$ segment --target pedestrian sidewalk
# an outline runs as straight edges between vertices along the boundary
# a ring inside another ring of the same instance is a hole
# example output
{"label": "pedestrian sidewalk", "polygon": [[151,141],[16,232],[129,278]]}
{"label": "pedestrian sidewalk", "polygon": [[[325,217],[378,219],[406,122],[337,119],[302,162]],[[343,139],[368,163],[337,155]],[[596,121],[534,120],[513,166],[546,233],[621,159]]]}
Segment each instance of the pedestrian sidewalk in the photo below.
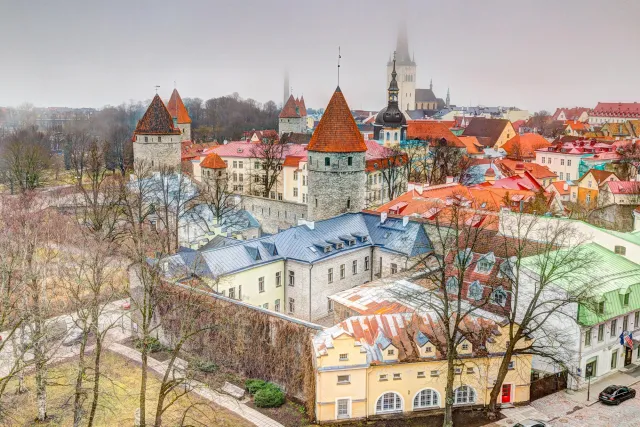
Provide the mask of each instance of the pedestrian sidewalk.
{"label": "pedestrian sidewalk", "polygon": [[527,405],[521,406],[510,408],[501,409],[501,413],[506,417],[491,424],[492,427],[494,425],[499,426],[510,427],[519,422],[529,419],[535,419],[544,421],[548,421],[550,418],[532,406]]}
{"label": "pedestrian sidewalk", "polygon": [[[259,427],[284,427],[284,426],[232,397],[218,392],[209,388],[206,384],[193,380],[189,380],[188,385],[193,393],[222,407],[231,411]],[[135,361],[139,362],[141,359],[141,353],[134,349],[130,348],[118,343],[112,343],[107,349]],[[149,357],[148,362],[149,368],[160,375],[164,375],[168,366],[168,362],[161,362]],[[179,368],[187,365],[186,361],[177,358],[175,365]]]}
{"label": "pedestrian sidewalk", "polygon": [[[567,397],[577,403],[583,405],[591,405],[597,402],[599,393],[608,386],[613,385],[631,386],[636,383],[640,382],[640,366],[634,364],[625,369],[623,368],[618,371],[591,381],[590,387],[588,384],[577,390],[565,390]],[[589,400],[586,399],[589,394]]]}

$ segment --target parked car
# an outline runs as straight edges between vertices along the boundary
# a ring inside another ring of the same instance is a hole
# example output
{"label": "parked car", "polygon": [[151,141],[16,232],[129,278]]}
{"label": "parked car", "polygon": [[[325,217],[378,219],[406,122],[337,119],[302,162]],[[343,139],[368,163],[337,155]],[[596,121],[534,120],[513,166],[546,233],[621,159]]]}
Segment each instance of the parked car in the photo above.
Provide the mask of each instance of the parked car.
{"label": "parked car", "polygon": [[628,399],[634,398],[636,395],[636,391],[632,388],[625,386],[621,386],[613,385],[605,388],[599,395],[599,399],[602,403],[607,404],[617,405],[624,401]]}
{"label": "parked car", "polygon": [[517,423],[512,427],[551,427],[551,425],[543,421],[539,420],[532,419],[528,419]]}

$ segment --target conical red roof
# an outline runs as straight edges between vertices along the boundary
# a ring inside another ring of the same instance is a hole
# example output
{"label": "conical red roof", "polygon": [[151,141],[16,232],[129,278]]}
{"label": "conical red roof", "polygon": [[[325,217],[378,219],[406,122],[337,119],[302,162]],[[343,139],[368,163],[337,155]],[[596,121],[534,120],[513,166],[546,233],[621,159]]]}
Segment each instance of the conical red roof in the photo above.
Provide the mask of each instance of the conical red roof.
{"label": "conical red roof", "polygon": [[305,104],[303,96],[300,96],[302,97],[298,100],[296,100],[296,103],[299,108],[299,113],[301,117],[303,117],[307,116],[307,113]]}
{"label": "conical red roof", "polygon": [[135,130],[134,134],[181,134],[180,130],[174,128],[173,120],[162,99],[156,94],[144,115],[139,121]]}
{"label": "conical red roof", "polygon": [[177,123],[182,124],[187,124],[192,123],[187,110],[176,88],[172,93],[171,97],[167,105],[167,108],[173,119],[177,119]]}
{"label": "conical red roof", "polygon": [[338,87],[334,93],[308,145],[308,151],[344,153],[349,152],[366,152],[367,148],[363,138],[352,115],[348,105],[339,87]]}
{"label": "conical red roof", "polygon": [[292,94],[290,96],[279,115],[279,118],[300,118],[301,116],[299,112],[299,108]]}
{"label": "conical red roof", "polygon": [[208,154],[205,158],[200,164],[201,168],[216,169],[222,169],[226,168],[226,165],[220,156],[214,152]]}

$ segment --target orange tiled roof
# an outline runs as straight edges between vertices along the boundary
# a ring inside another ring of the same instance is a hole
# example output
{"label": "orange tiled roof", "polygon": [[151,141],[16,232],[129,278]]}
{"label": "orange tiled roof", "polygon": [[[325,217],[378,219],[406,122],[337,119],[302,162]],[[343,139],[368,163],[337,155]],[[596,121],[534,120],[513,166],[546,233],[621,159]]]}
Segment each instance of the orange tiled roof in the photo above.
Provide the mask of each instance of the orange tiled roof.
{"label": "orange tiled roof", "polygon": [[520,162],[516,160],[510,159],[500,159],[493,162],[508,176],[512,176],[516,174],[516,165],[521,164],[527,172],[528,172],[536,179],[551,178],[558,176],[553,172],[546,166],[540,165],[536,163],[526,163]]}
{"label": "orange tiled roof", "polygon": [[181,134],[180,130],[174,128],[173,120],[162,99],[156,94],[144,115],[138,122],[134,134],[156,134],[160,135],[177,134],[177,135]]}
{"label": "orange tiled roof", "polygon": [[580,178],[579,182],[581,182],[590,174],[595,179],[598,186],[602,183],[612,175],[616,177],[617,180],[619,180],[617,176],[612,172],[608,171],[594,169],[590,169],[582,178]]}
{"label": "orange tiled roof", "polygon": [[313,134],[308,146],[308,151],[344,153],[347,152],[367,152],[367,147],[354,119],[344,96],[339,86],[334,93],[318,125]]}
{"label": "orange tiled roof", "polygon": [[167,108],[173,119],[177,119],[177,123],[182,124],[188,124],[192,122],[190,118],[187,110],[176,88],[172,93],[171,97],[167,105]]}
{"label": "orange tiled roof", "polygon": [[567,189],[564,188],[565,184],[567,184],[566,181],[558,181],[551,183],[558,193],[559,194],[563,196],[569,195],[571,190],[571,187],[567,185]]}
{"label": "orange tiled roof", "polygon": [[524,134],[515,136],[505,143],[502,147],[506,152],[509,157],[520,159],[524,159],[535,158],[535,150],[548,147],[551,145],[545,138],[538,134],[534,133],[526,133]]}
{"label": "orange tiled roof", "polygon": [[303,96],[299,99],[300,100],[296,99],[296,104],[298,107],[300,116],[304,117],[307,116],[307,113],[305,104]]}
{"label": "orange tiled roof", "polygon": [[206,156],[206,157],[200,164],[201,168],[216,169],[225,169],[226,165],[220,156],[214,152],[212,152]]}
{"label": "orange tiled roof", "polygon": [[465,145],[468,154],[472,155],[477,154],[483,154],[484,152],[483,150],[484,146],[478,142],[477,137],[473,136],[461,136],[457,138]]}
{"label": "orange tiled roof", "polygon": [[279,118],[299,118],[301,117],[300,113],[300,109],[292,94],[289,98],[283,107],[279,115]]}
{"label": "orange tiled roof", "polygon": [[570,126],[572,130],[576,131],[583,130],[588,130],[589,126],[586,124],[582,122],[572,120],[570,121],[565,121],[565,126]]}
{"label": "orange tiled roof", "polygon": [[444,138],[448,144],[455,147],[464,148],[465,144],[456,136],[450,131],[446,124],[441,122],[428,120],[413,120],[407,122],[408,126],[407,131],[407,139],[415,139],[436,141]]}
{"label": "orange tiled roof", "polygon": [[294,167],[298,168],[299,166],[300,161],[306,160],[306,157],[300,156],[286,156],[284,161],[283,164],[284,167]]}

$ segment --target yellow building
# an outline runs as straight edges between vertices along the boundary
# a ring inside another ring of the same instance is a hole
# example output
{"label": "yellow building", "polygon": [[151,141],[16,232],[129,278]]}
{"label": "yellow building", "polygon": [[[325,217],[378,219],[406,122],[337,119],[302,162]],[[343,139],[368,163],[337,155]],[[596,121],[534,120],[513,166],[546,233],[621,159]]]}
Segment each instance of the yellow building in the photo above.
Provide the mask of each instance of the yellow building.
{"label": "yellow building", "polygon": [[577,202],[584,207],[592,209],[597,207],[597,200],[599,193],[599,189],[602,184],[609,181],[620,181],[613,172],[591,169],[577,182]]}
{"label": "yellow building", "polygon": [[[316,417],[320,423],[338,420],[369,418],[391,414],[411,416],[419,412],[443,410],[447,375],[447,364],[437,337],[435,315],[426,313],[422,314],[399,313],[394,314],[355,316],[317,334],[314,340],[316,371]],[[454,369],[454,406],[459,407],[481,406],[487,404],[500,365],[508,334],[508,327],[491,320],[476,317],[469,320],[489,334],[470,333],[458,343],[459,356]],[[531,356],[513,356],[498,402],[515,404],[528,402],[531,370]],[[485,340],[478,336],[489,336]]]}

